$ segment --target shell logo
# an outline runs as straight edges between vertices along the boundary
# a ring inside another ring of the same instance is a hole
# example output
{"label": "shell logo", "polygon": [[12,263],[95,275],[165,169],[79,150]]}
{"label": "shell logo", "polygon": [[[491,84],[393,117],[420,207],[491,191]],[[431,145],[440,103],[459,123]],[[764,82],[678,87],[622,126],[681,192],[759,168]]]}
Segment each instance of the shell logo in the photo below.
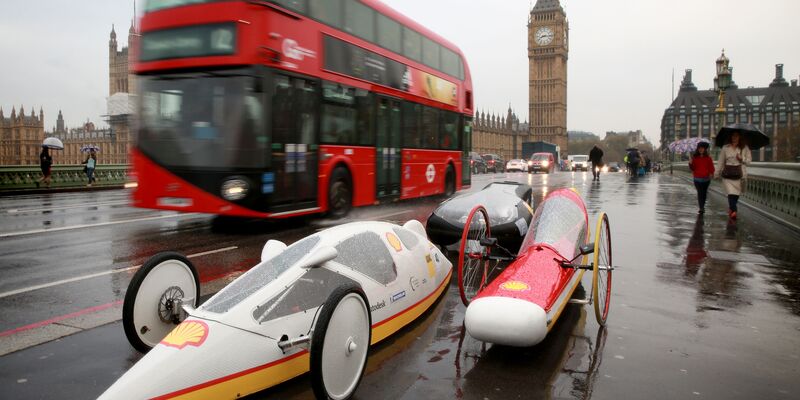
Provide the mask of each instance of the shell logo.
{"label": "shell logo", "polygon": [[397,236],[390,232],[386,232],[386,238],[388,242],[391,246],[394,249],[398,252],[402,251],[402,246],[400,241]]}
{"label": "shell logo", "polygon": [[425,258],[428,269],[428,273],[430,278],[434,277],[436,273],[436,270],[435,265],[432,259],[430,254],[426,254]]}
{"label": "shell logo", "polygon": [[182,322],[165,337],[160,343],[166,346],[174,347],[178,349],[182,349],[188,345],[198,347],[202,345],[208,336],[209,329],[207,324],[201,321],[192,320],[188,320]]}
{"label": "shell logo", "polygon": [[510,291],[524,291],[530,289],[529,285],[523,282],[519,281],[508,281],[503,283],[500,287],[503,289]]}

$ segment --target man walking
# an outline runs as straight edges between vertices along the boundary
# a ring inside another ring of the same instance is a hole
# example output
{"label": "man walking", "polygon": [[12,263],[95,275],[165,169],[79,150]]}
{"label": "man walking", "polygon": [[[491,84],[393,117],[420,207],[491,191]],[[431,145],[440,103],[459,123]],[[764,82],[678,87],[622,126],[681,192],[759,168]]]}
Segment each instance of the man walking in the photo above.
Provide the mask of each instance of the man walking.
{"label": "man walking", "polygon": [[592,164],[593,180],[598,180],[599,182],[600,170],[603,165],[602,160],[603,152],[596,144],[591,150],[589,154],[589,159]]}

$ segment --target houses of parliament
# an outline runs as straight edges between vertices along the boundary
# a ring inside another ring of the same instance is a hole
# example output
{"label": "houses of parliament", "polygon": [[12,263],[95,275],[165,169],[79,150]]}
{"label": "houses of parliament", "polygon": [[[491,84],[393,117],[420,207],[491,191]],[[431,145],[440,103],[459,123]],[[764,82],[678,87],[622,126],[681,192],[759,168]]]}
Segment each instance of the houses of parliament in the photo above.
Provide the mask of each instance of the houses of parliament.
{"label": "houses of parliament", "polygon": [[93,145],[101,147],[98,156],[100,164],[127,164],[131,141],[130,126],[131,108],[128,96],[134,92],[133,76],[129,69],[133,55],[130,50],[134,48],[138,37],[133,22],[127,35],[127,45],[119,49],[116,32],[112,25],[108,46],[109,56],[109,89],[107,121],[110,127],[98,130],[94,123],[88,120],[79,127],[67,127],[59,109],[56,125],[49,131],[45,130],[43,109],[39,108],[38,112],[32,108],[29,112],[21,105],[18,111],[14,105],[9,114],[0,106],[0,165],[38,165],[43,138],[52,136],[61,139],[65,149],[51,152],[56,164],[80,164],[87,155],[79,151],[82,146]]}

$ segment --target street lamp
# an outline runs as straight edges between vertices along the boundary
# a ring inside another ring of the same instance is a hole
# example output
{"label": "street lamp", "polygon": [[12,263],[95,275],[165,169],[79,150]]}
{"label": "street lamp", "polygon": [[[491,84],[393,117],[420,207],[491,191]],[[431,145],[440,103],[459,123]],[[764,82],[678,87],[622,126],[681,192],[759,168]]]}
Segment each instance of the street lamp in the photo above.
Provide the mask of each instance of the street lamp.
{"label": "street lamp", "polygon": [[729,66],[729,59],[724,55],[724,48],[720,57],[716,61],[716,76],[714,79],[714,89],[718,94],[718,105],[715,111],[718,122],[716,130],[711,132],[711,142],[714,142],[716,132],[724,126],[725,110],[725,91],[730,87],[732,75]]}

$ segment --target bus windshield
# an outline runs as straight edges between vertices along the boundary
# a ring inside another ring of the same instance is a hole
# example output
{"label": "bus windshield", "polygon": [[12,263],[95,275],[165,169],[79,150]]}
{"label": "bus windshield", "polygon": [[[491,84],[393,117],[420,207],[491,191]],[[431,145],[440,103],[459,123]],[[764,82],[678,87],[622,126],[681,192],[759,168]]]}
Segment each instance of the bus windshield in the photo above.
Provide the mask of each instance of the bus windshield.
{"label": "bus windshield", "polygon": [[222,0],[147,0],[145,3],[145,12],[149,12],[158,10],[163,9],[176,7],[193,4],[206,3],[217,1],[224,1]]}
{"label": "bus windshield", "polygon": [[138,148],[161,165],[177,167],[222,168],[265,168],[269,162],[268,136],[265,128],[260,79],[238,71],[225,73],[214,72],[166,75],[158,77],[142,76],[138,101],[140,120],[138,135]]}

